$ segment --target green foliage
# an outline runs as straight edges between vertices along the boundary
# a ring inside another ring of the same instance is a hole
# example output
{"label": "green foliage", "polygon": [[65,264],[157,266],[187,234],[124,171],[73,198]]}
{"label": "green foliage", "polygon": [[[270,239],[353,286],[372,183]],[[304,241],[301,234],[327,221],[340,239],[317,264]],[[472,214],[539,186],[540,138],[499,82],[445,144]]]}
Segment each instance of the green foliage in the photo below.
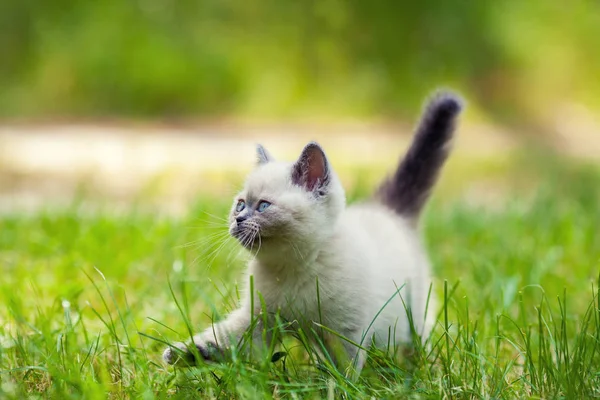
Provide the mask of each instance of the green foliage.
{"label": "green foliage", "polygon": [[[189,339],[191,327],[194,331],[235,307],[238,294],[234,285],[243,266],[234,243],[226,240],[224,220],[230,201],[200,200],[185,219],[159,217],[134,209],[120,213],[108,210],[91,212],[85,203],[76,203],[67,210],[0,217],[0,262],[3,268],[0,289],[0,379],[0,398],[18,399],[37,394],[47,398],[117,398],[212,398],[405,398],[587,398],[599,396],[600,334],[600,299],[598,295],[600,248],[599,170],[585,167],[558,167],[555,163],[536,163],[537,169],[521,165],[523,176],[539,175],[534,193],[519,191],[506,193],[508,201],[499,208],[477,208],[462,200],[433,202],[423,226],[436,271],[435,293],[443,300],[438,323],[429,345],[400,360],[382,352],[374,352],[359,382],[347,378],[325,361],[315,363],[315,347],[302,340],[290,341],[272,358],[248,360],[236,353],[228,363],[181,369],[168,368],[159,358],[167,342]],[[364,185],[353,197],[364,197],[368,185]]]}
{"label": "green foliage", "polygon": [[598,107],[600,63],[600,3],[592,0],[575,0],[567,6],[557,0],[455,1],[430,0],[418,2],[338,0],[232,2],[220,0],[186,1],[146,0],[135,1],[107,0],[88,2],[65,0],[44,2],[27,0],[3,2],[0,6],[0,85],[0,116],[191,116],[240,113],[253,116],[394,115],[405,112],[412,116],[425,94],[438,85],[450,85],[462,90],[478,104],[506,120],[534,119],[567,101],[579,101]]}

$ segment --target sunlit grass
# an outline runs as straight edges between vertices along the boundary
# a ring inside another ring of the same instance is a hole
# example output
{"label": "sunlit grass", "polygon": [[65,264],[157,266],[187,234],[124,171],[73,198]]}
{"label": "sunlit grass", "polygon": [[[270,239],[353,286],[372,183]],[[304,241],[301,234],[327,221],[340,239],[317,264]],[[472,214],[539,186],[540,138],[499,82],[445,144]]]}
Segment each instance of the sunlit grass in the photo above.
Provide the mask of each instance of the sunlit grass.
{"label": "sunlit grass", "polygon": [[[400,397],[507,398],[586,398],[600,395],[600,300],[597,293],[600,262],[600,173],[592,167],[564,166],[538,159],[530,163],[520,162],[512,167],[521,177],[503,191],[501,206],[476,205],[460,195],[449,200],[439,194],[427,212],[423,231],[435,268],[435,294],[443,300],[439,321],[429,345],[400,360],[375,351],[359,381],[353,381],[318,357],[315,346],[301,340],[286,340],[279,359],[272,363],[269,357],[250,360],[238,353],[227,363],[177,370],[162,363],[161,354],[166,344],[185,339],[235,307],[244,259],[235,243],[226,240],[223,218],[230,206],[229,199],[215,201],[199,200],[186,218],[161,217],[135,209],[117,213],[107,208],[90,213],[78,202],[66,210],[41,211],[32,215],[0,216],[0,398],[23,398],[31,393],[54,398],[62,398],[151,397],[300,398],[396,398]],[[371,183],[364,181],[350,194],[352,199],[364,197]],[[532,180],[528,191],[524,184],[525,177]]]}

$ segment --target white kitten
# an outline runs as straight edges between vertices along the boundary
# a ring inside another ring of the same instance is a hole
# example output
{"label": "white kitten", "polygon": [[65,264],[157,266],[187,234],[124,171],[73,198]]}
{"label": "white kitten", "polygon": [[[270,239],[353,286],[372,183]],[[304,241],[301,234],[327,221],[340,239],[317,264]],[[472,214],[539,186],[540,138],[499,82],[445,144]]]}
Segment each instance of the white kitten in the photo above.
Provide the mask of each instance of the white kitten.
{"label": "white kitten", "polygon": [[[323,150],[317,143],[308,143],[295,163],[276,162],[262,146],[258,146],[259,165],[248,177],[243,190],[235,198],[230,217],[230,234],[255,255],[249,264],[247,273],[254,276],[254,294],[247,287],[240,308],[193,339],[199,354],[206,359],[213,357],[215,349],[225,349],[235,344],[251,324],[252,317],[261,314],[261,295],[269,317],[276,313],[305,333],[315,332],[332,354],[336,344],[341,344],[343,358],[354,361],[355,371],[360,372],[365,361],[365,352],[350,341],[367,348],[374,343],[379,346],[411,343],[412,333],[407,313],[409,309],[417,333],[426,338],[433,327],[436,308],[432,299],[428,302],[431,282],[430,267],[417,233],[417,218],[448,154],[448,147],[461,106],[457,98],[448,94],[437,94],[428,105],[410,148],[393,176],[384,182],[372,200],[346,208],[344,191]],[[317,322],[351,341],[335,340],[335,335],[323,334]],[[175,363],[179,356],[169,347],[162,356],[169,363]],[[264,327],[259,323],[254,335],[258,342]],[[180,343],[176,346],[187,353],[187,359],[193,358],[186,346]]]}

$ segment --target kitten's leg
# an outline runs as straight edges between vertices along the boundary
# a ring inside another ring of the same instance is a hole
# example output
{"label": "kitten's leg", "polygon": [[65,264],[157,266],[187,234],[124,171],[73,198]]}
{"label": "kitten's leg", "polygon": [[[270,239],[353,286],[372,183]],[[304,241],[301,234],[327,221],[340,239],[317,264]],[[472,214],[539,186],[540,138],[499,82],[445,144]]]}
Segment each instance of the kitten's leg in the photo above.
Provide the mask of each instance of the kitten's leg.
{"label": "kitten's leg", "polygon": [[[248,307],[243,306],[227,316],[224,320],[214,324],[203,332],[193,337],[193,344],[197,349],[200,356],[207,360],[214,360],[219,358],[225,350],[238,343],[242,336],[250,326],[251,322],[251,313]],[[171,347],[167,348],[163,354],[163,358],[168,364],[173,364],[180,359],[185,363],[193,363],[196,361],[194,355],[185,343],[177,343],[173,345],[182,351],[175,350]],[[259,319],[253,334],[253,340],[258,342],[258,338],[262,338],[263,322]]]}

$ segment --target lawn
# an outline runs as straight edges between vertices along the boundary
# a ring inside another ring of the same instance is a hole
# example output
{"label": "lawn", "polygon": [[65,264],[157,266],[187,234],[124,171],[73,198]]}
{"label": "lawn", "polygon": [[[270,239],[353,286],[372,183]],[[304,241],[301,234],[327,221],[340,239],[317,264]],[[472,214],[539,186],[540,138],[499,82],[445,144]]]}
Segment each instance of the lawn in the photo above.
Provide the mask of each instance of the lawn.
{"label": "lawn", "polygon": [[[86,201],[76,199],[68,209],[48,209],[29,214],[0,215],[0,398],[107,398],[192,398],[526,398],[587,398],[600,395],[600,299],[597,295],[600,264],[600,170],[571,161],[518,158],[493,174],[513,178],[486,183],[496,202],[475,201],[458,189],[449,190],[454,175],[448,173],[425,215],[423,232],[435,269],[434,293],[444,300],[437,326],[427,348],[417,350],[412,358],[398,360],[379,352],[373,354],[359,381],[347,379],[328,364],[315,365],[313,349],[295,340],[286,341],[279,360],[261,359],[248,360],[236,354],[228,363],[176,370],[160,360],[165,343],[189,338],[188,320],[196,331],[235,307],[244,255],[227,235],[223,220],[230,205],[230,199],[199,198],[184,217],[163,216],[147,211],[141,204],[116,212],[109,204],[91,208]],[[352,201],[365,196],[372,184],[366,180],[351,191]]]}

